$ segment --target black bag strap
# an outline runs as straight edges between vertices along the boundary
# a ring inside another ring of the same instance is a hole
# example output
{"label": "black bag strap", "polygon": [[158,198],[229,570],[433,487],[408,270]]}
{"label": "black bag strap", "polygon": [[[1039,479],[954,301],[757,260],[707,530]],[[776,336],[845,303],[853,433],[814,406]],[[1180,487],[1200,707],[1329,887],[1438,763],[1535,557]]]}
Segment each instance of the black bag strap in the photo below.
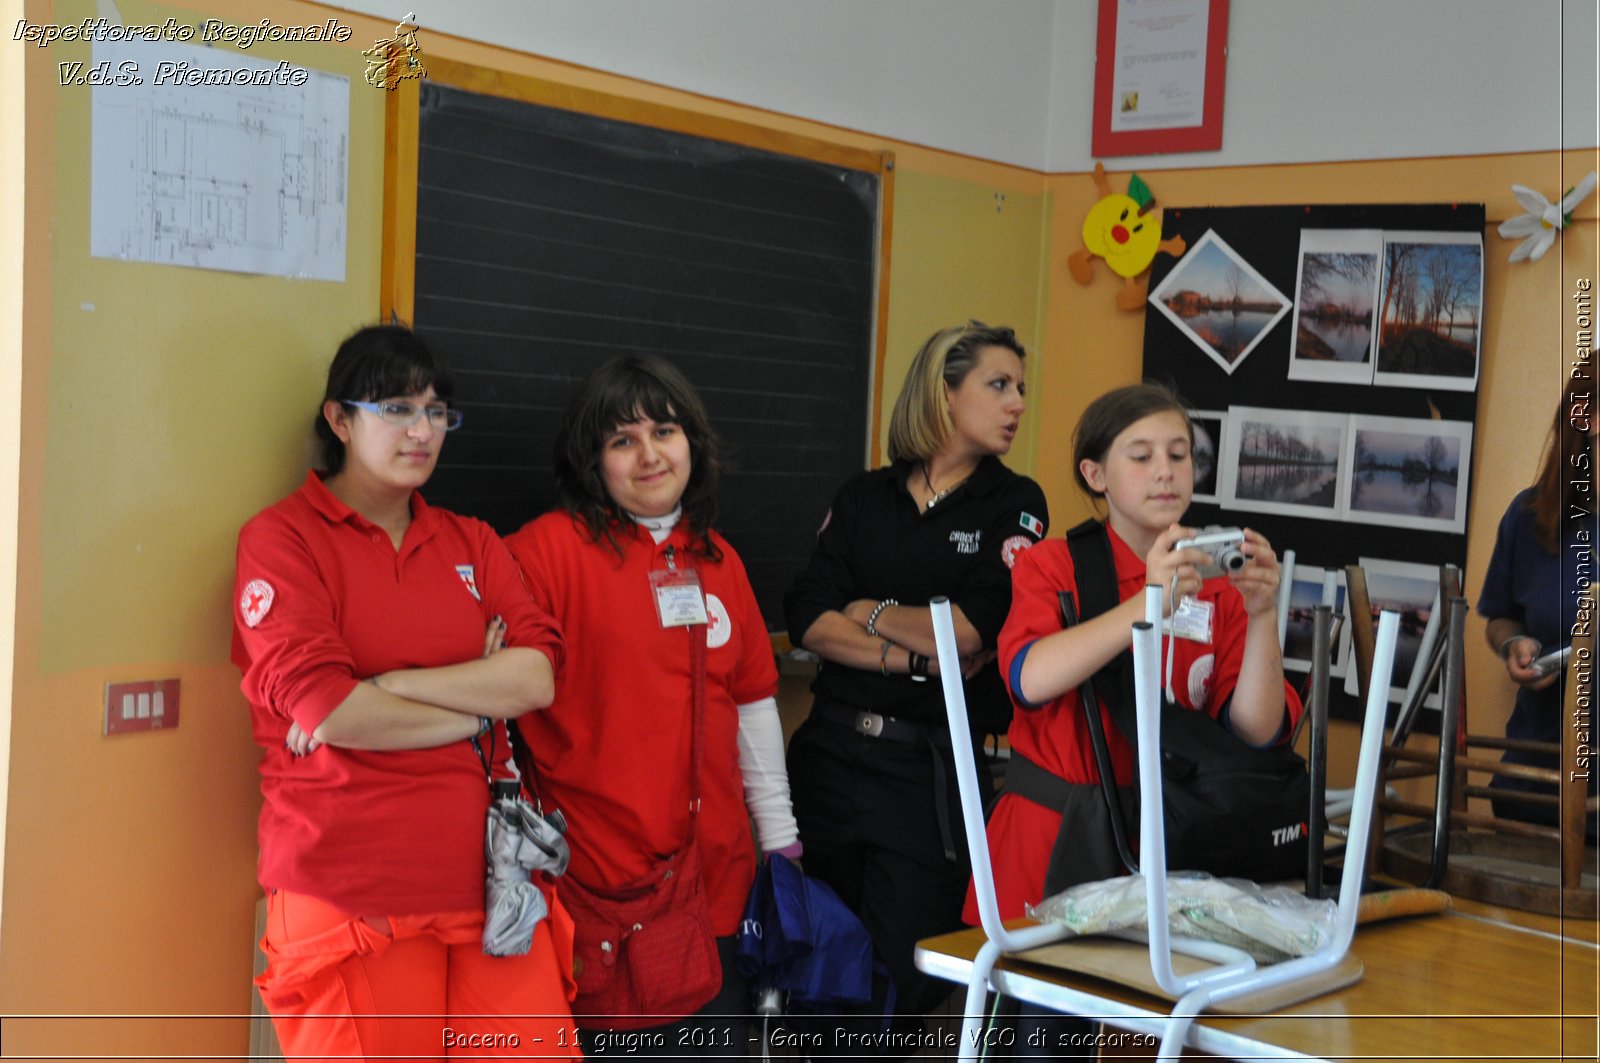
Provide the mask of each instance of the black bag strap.
{"label": "black bag strap", "polygon": [[[1117,592],[1115,562],[1108,533],[1101,521],[1089,519],[1069,530],[1066,539],[1074,565],[1074,576],[1077,586],[1078,622],[1086,622],[1114,609],[1120,602]],[[1131,744],[1136,744],[1137,720],[1133,699],[1133,661],[1130,647],[1116,655],[1091,678],[1093,686],[1118,729]]]}
{"label": "black bag strap", "polygon": [[[1117,853],[1125,869],[1131,874],[1139,874],[1138,864],[1132,853],[1104,730],[1099,703],[1092,678],[1079,686],[1080,702],[1090,736],[1102,793],[1108,810]],[[1064,629],[1078,622],[1072,593],[1062,590],[1057,597]],[[1013,751],[1013,765],[1019,756]]]}
{"label": "black bag strap", "polygon": [[[1127,742],[1133,745],[1138,726],[1133,710],[1133,652],[1131,648],[1119,653],[1078,687],[1078,696],[1094,749],[1094,764],[1101,777],[1101,790],[1110,811],[1110,826],[1117,842],[1117,854],[1130,874],[1139,874],[1139,863],[1133,857],[1114,772],[1101,719],[1101,702]],[[1103,523],[1090,518],[1067,531],[1067,549],[1072,555],[1072,576],[1079,589],[1076,603],[1068,590],[1058,595],[1062,629],[1117,609],[1117,562],[1110,551],[1110,538]]]}

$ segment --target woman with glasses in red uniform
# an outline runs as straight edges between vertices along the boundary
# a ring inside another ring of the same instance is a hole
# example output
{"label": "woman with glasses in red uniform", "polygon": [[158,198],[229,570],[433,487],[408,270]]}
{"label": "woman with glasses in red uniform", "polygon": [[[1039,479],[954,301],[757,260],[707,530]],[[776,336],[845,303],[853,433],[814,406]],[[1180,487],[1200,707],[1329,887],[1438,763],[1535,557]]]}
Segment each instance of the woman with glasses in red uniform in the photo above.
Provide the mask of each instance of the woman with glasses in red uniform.
{"label": "woman with glasses in red uniform", "polygon": [[247,522],[238,539],[233,648],[262,754],[259,878],[267,893],[266,971],[256,980],[288,1059],[559,1054],[572,1043],[569,1007],[570,937],[560,909],[537,925],[526,956],[486,956],[482,950],[485,879],[484,838],[490,779],[509,776],[506,721],[549,705],[563,648],[559,630],[528,596],[509,553],[488,525],[427,506],[421,495],[448,432],[460,426],[449,377],[425,344],[404,327],[370,327],[349,336],[333,359],[316,425],[323,464],[295,492]]}

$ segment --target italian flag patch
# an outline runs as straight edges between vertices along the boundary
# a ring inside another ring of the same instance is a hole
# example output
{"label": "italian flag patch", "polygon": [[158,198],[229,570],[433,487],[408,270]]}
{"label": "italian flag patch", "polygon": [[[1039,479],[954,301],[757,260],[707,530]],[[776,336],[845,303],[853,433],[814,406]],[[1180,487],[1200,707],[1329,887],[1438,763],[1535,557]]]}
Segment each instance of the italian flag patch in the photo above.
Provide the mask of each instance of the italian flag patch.
{"label": "italian flag patch", "polygon": [[1022,527],[1038,538],[1043,538],[1045,527],[1043,522],[1024,510],[1020,515],[1019,522]]}

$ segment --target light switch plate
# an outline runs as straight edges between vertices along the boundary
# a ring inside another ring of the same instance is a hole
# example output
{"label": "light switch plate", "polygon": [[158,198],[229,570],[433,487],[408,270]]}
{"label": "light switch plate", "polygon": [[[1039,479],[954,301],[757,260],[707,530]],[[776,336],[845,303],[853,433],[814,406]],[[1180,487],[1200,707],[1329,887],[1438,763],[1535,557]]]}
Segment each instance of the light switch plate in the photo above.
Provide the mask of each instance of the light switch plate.
{"label": "light switch plate", "polygon": [[179,679],[166,679],[108,683],[105,687],[103,734],[112,735],[141,731],[176,728],[179,720]]}

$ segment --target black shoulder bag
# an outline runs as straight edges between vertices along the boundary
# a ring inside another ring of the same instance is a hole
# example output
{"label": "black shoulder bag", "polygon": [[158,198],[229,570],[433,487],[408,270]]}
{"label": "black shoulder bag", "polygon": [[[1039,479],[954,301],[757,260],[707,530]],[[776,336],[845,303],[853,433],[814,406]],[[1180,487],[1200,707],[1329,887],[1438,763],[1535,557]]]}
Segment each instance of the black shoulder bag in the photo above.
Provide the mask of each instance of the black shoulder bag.
{"label": "black shoulder bag", "polygon": [[[1204,712],[1185,709],[1163,699],[1160,721],[1167,863],[1171,870],[1200,870],[1219,876],[1275,881],[1304,877],[1306,864],[1310,785],[1306,762],[1288,746],[1260,748],[1249,745]],[[1082,620],[1098,616],[1119,604],[1111,545],[1101,522],[1088,520],[1066,533],[1074,565]],[[1137,746],[1132,650],[1125,650],[1094,675],[1091,686],[1128,743]],[[1109,755],[1097,720],[1090,730],[1102,774],[1109,769]],[[1105,788],[1114,823],[1122,818],[1114,786]],[[1093,712],[1093,698],[1084,698],[1085,710]],[[1064,613],[1071,610],[1070,596],[1064,595]]]}

